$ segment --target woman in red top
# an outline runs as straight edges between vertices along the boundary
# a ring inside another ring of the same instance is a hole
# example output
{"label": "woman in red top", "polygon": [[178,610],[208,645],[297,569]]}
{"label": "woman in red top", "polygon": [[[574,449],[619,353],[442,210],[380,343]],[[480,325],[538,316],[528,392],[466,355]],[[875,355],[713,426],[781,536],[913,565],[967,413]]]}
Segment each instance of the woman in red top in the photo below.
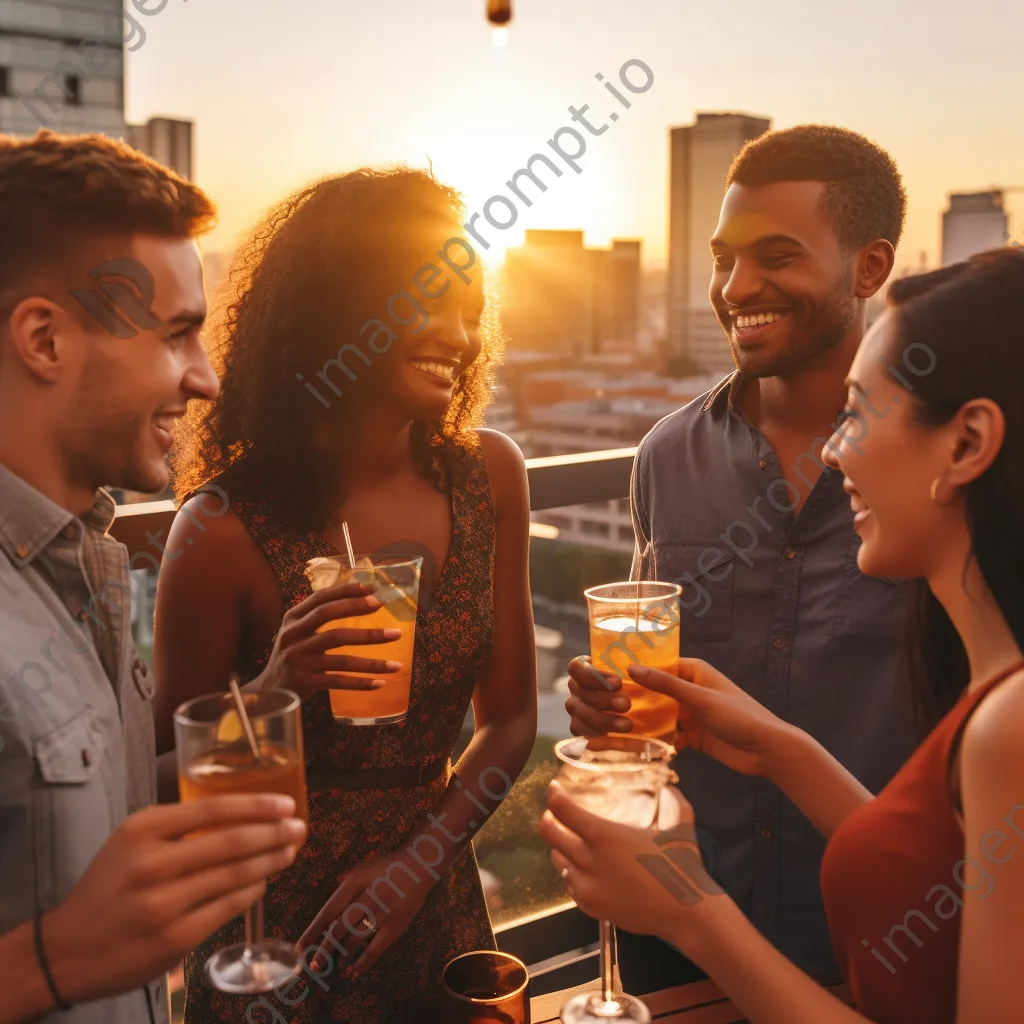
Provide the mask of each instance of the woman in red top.
{"label": "woman in red top", "polygon": [[738,771],[768,777],[830,839],[822,867],[822,887],[833,941],[855,1002],[854,1010],[799,971],[762,937],[702,868],[691,809],[680,796],[677,826],[667,832],[631,830],[580,811],[554,783],[541,829],[570,890],[585,913],[667,940],[702,967],[755,1024],[999,1024],[1024,1019],[1021,973],[1024,958],[1024,708],[1024,314],[1024,252],[1006,248],[941,271],[893,283],[889,310],[865,337],[851,370],[846,418],[826,447],[825,463],[844,474],[861,542],[857,565],[868,575],[921,579],[910,647],[917,708],[930,731],[917,752],[876,798],[808,735],[780,721],[706,663],[682,659],[679,678],[634,666],[631,675],[651,688],[674,695],[681,703],[679,746],[693,746]]}

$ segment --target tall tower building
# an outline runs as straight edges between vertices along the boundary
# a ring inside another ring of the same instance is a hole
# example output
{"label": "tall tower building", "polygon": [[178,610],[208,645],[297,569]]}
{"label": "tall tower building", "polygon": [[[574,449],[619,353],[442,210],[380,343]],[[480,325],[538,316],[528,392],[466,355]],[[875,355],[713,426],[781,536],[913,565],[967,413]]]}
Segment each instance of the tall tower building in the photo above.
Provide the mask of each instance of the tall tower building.
{"label": "tall tower building", "polygon": [[635,350],[640,326],[641,240],[613,239],[611,250],[592,250],[595,260],[596,283],[594,337],[594,349],[598,352]]}
{"label": "tall tower building", "polygon": [[1003,191],[962,194],[949,194],[949,210],[943,213],[942,230],[942,265],[947,266],[964,260],[977,253],[1003,246],[1009,236],[1007,215],[1004,208]]}
{"label": "tall tower building", "polygon": [[[127,125],[124,116],[124,52],[125,38],[123,0],[0,0],[0,133],[23,137],[32,136],[44,128],[66,134],[97,133],[123,140],[190,180],[193,176],[193,122],[160,117],[141,125]],[[126,40],[130,44],[141,37],[133,26]]]}
{"label": "tall tower building", "polygon": [[504,277],[503,327],[512,348],[579,356],[614,351],[632,351],[636,346],[639,327],[641,244],[639,240],[612,239],[612,249],[585,248],[583,230],[526,230],[524,246],[510,248],[506,253]]}
{"label": "tall tower building", "polygon": [[593,326],[594,288],[591,253],[583,246],[583,231],[526,229],[524,246],[507,250],[505,261],[505,301],[503,307],[503,325],[512,347],[580,355],[591,351]]}
{"label": "tall tower building", "polygon": [[159,117],[150,119],[145,125],[128,125],[126,139],[133,147],[142,151],[165,166],[170,168],[186,179],[192,180],[193,174],[192,148],[193,144],[193,125],[191,121]]}
{"label": "tall tower building", "polygon": [[709,305],[708,292],[711,273],[710,239],[717,224],[728,169],[746,142],[758,137],[770,129],[771,120],[738,113],[698,113],[695,125],[670,129],[670,205],[668,303],[668,346],[671,357],[687,357],[701,372],[728,372],[733,366],[726,339]]}
{"label": "tall tower building", "polygon": [[22,0],[0,3],[0,132],[29,137],[43,127],[64,133],[97,132],[120,138],[125,134],[123,90],[123,23],[122,0]]}

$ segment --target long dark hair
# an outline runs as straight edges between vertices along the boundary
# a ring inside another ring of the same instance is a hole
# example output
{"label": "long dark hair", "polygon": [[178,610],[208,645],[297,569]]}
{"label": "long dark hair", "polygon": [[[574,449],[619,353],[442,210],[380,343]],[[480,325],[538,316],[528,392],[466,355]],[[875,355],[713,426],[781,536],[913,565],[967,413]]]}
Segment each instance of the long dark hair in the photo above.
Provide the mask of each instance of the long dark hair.
{"label": "long dark hair", "polygon": [[[360,432],[360,411],[378,399],[380,383],[394,354],[377,358],[369,368],[349,357],[360,378],[354,387],[335,369],[333,378],[345,384],[343,397],[337,399],[316,375],[346,342],[368,351],[359,329],[370,318],[387,320],[390,297],[412,288],[414,274],[451,235],[465,213],[460,195],[421,170],[400,167],[381,170],[366,168],[316,181],[273,207],[233,258],[227,282],[215,302],[210,332],[211,358],[221,378],[221,395],[214,404],[193,403],[179,436],[174,459],[176,493],[179,499],[218,477],[231,495],[268,497],[287,522],[301,529],[320,530],[344,493],[343,453]],[[447,441],[456,453],[471,442],[471,428],[480,424],[492,391],[492,374],[502,346],[494,312],[488,309],[480,325],[481,355],[459,376],[447,414],[438,423],[414,422],[411,432],[412,456],[421,474],[446,490],[451,464],[438,449]],[[328,408],[298,380],[299,373],[332,401]],[[484,273],[479,257],[467,275]],[[465,264],[465,254],[452,257]]]}
{"label": "long dark hair", "polygon": [[[1007,422],[1004,445],[988,470],[966,488],[966,505],[973,557],[1020,647],[1024,649],[1024,367],[1024,320],[1019,313],[1024,294],[1024,252],[1009,247],[980,254],[965,262],[932,273],[898,280],[890,288],[888,299],[894,310],[898,338],[892,360],[911,384],[914,416],[923,424],[937,426],[948,422],[968,400],[985,397],[998,404]],[[914,584],[908,630],[908,655],[915,707],[920,725],[929,729],[951,709],[970,682],[968,661],[964,646],[946,612],[923,580]]]}

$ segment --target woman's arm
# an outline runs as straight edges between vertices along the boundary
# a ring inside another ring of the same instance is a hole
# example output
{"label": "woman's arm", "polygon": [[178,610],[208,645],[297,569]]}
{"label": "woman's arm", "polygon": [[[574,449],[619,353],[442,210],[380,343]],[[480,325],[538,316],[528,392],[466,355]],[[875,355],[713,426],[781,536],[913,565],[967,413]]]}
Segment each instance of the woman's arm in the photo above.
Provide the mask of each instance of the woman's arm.
{"label": "woman's arm", "polygon": [[204,516],[201,494],[186,502],[175,516],[164,551],[158,584],[154,626],[153,665],[156,688],[154,708],[158,755],[174,748],[173,711],[179,704],[196,696],[224,690],[239,657],[247,593],[260,569],[270,572],[243,524],[231,510],[216,519]]}
{"label": "woman's arm", "polygon": [[571,897],[587,916],[606,919],[632,932],[656,936],[670,943],[705,970],[753,1024],[867,1024],[865,1019],[803,973],[766,941],[706,871],[701,859],[692,809],[678,790],[665,789],[659,821],[664,829],[634,829],[584,811],[556,780],[549,788],[548,807],[539,827],[540,836],[552,847],[551,862],[563,874]]}
{"label": "woman's arm", "polygon": [[958,977],[958,1024],[984,1024],[1021,1019],[1020,973],[1024,960],[1024,933],[1021,928],[1021,911],[1024,906],[1024,682],[1024,673],[1019,673],[990,694],[967,723],[960,752],[960,786],[963,810],[965,847],[963,861],[949,867],[948,885],[962,889]]}
{"label": "woman's arm", "polygon": [[[537,676],[533,614],[529,582],[529,486],[522,454],[514,442],[499,432],[481,429],[480,436],[488,468],[497,519],[493,590],[495,630],[492,651],[479,676],[473,700],[476,727],[473,738],[454,769],[459,786],[449,786],[430,821],[417,834],[438,838],[444,847],[442,873],[469,842],[490,814],[497,809],[529,758],[535,740],[537,724]],[[433,821],[444,822],[444,829],[434,826]]]}
{"label": "woman's arm", "polygon": [[378,688],[374,679],[343,674],[363,671],[385,679],[396,669],[385,660],[347,654],[327,654],[328,650],[351,645],[379,644],[395,639],[384,630],[336,626],[329,631],[318,632],[325,624],[367,614],[380,605],[368,590],[355,582],[343,582],[317,592],[286,611],[279,583],[261,550],[234,512],[196,526],[195,499],[185,504],[173,522],[164,556],[157,594],[153,664],[156,678],[155,708],[161,800],[175,799],[173,711],[181,702],[203,694],[224,691],[241,658],[243,644],[259,650],[277,636],[267,665],[258,678],[248,681],[244,689],[288,688],[304,699],[327,687],[362,690]]}
{"label": "woman's arm", "polygon": [[768,776],[826,838],[830,838],[839,826],[849,815],[874,799],[873,794],[817,741],[807,733],[789,725],[772,760],[772,766]]}
{"label": "woman's arm", "polygon": [[[872,794],[810,735],[783,721],[704,660],[684,658],[678,662],[678,676],[636,665],[629,667],[630,676],[645,687],[674,697],[680,705],[679,724],[676,747],[696,749],[743,774],[767,778],[780,787],[822,834],[829,838],[842,821],[861,806],[873,799]],[[585,681],[576,689],[580,694],[596,692],[601,680]]]}

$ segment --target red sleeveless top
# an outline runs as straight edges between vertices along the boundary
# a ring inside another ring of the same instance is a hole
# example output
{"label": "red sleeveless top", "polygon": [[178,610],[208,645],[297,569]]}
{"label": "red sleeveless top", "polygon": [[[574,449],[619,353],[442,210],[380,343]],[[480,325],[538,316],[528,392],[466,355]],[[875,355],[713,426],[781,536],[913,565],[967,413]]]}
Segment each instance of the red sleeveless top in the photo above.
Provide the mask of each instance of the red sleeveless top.
{"label": "red sleeveless top", "polygon": [[950,764],[968,720],[988,692],[1022,667],[1020,662],[961,698],[874,801],[850,815],[833,834],[822,861],[821,887],[834,949],[859,1011],[877,1024],[951,1024],[955,1023],[960,908],[986,885],[977,869],[964,864],[964,839],[950,795]]}

